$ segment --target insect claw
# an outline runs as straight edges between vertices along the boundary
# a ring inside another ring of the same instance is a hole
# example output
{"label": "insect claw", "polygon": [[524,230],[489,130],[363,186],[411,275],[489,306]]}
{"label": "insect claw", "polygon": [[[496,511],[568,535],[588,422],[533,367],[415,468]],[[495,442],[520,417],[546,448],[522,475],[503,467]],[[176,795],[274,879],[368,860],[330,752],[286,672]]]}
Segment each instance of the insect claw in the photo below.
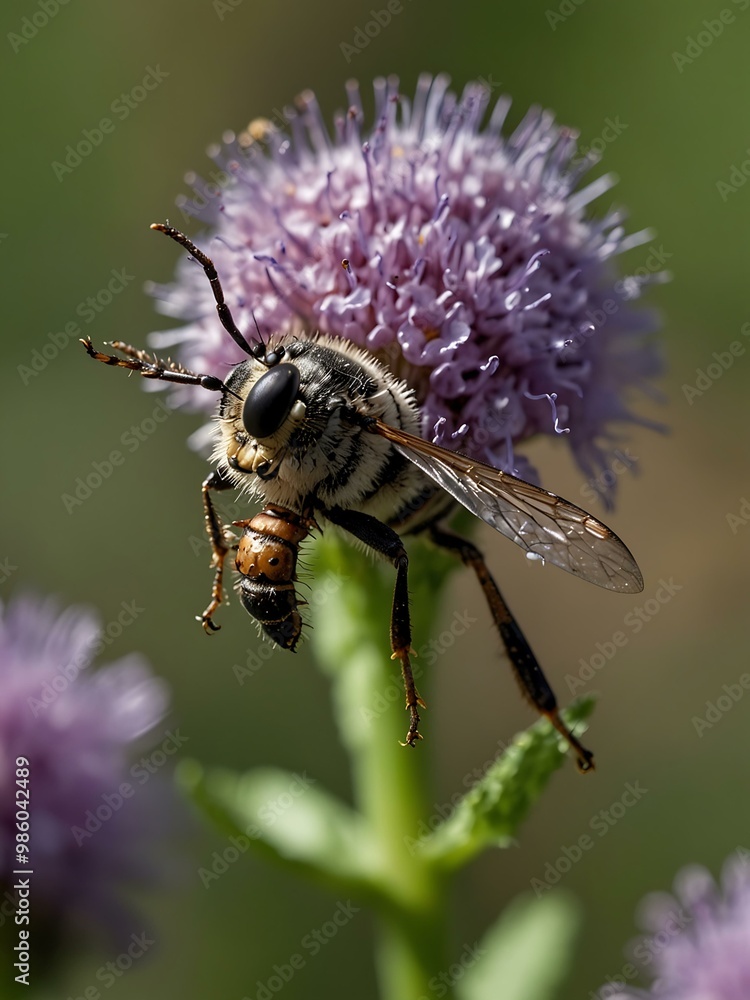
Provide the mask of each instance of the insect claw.
{"label": "insect claw", "polygon": [[204,615],[199,616],[195,616],[196,621],[200,621],[207,635],[209,635],[220,630],[221,626],[216,625],[211,618]]}
{"label": "insect claw", "polygon": [[418,741],[423,739],[422,735],[417,731],[412,732],[410,729],[406,737],[406,741],[404,742],[399,741],[399,745],[403,747],[409,746],[410,747],[414,747]]}
{"label": "insect claw", "polygon": [[562,720],[559,715],[556,709],[541,713],[550,721],[553,726],[564,738],[568,744],[576,754],[576,764],[577,768],[580,773],[586,773],[595,770],[594,758],[594,754],[584,747]]}

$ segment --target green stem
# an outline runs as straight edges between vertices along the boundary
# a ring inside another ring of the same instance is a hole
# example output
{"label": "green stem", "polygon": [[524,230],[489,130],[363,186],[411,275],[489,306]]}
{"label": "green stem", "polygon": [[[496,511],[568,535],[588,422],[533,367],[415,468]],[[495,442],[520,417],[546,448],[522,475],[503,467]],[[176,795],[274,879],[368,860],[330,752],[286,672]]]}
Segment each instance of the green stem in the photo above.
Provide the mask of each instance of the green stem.
{"label": "green stem", "polygon": [[[424,741],[413,748],[400,746],[409,726],[398,662],[389,660],[388,628],[395,573],[346,547],[345,553],[333,538],[319,544],[317,581],[321,581],[321,570],[327,574],[326,588],[333,596],[317,609],[314,644],[322,666],[333,679],[336,714],[343,742],[350,755],[356,804],[368,823],[378,856],[373,859],[373,867],[390,903],[381,907],[377,961],[381,992],[384,1000],[411,1000],[430,995],[429,980],[447,968],[445,955],[447,910],[444,879],[434,864],[414,850],[414,844],[426,827],[419,828],[428,816],[426,768],[429,753]],[[423,566],[423,572],[412,574],[412,615],[416,645],[428,637],[446,573],[444,562],[430,557]],[[425,713],[421,729],[429,732],[429,714]],[[416,677],[420,677],[418,658],[413,664]]]}

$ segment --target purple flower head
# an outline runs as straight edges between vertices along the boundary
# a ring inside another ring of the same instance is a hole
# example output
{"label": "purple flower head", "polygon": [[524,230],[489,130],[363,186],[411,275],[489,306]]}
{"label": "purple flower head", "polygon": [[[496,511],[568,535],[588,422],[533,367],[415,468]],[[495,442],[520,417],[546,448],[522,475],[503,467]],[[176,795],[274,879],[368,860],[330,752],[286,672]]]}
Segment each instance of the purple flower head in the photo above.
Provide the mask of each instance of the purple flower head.
{"label": "purple flower head", "polygon": [[684,869],[675,880],[675,898],[665,893],[654,894],[644,899],[640,921],[648,933],[633,948],[636,961],[655,979],[649,992],[627,987],[607,986],[598,994],[602,1000],[746,1000],[750,995],[750,867],[745,859],[739,861],[736,857],[725,865],[721,891],[707,871],[697,866]]}
{"label": "purple flower head", "polygon": [[[94,656],[106,644],[95,616],[86,609],[73,607],[61,612],[55,602],[23,597],[0,609],[0,821],[3,909],[12,896],[15,869],[32,868],[33,918],[55,933],[69,933],[96,926],[105,929],[114,940],[135,930],[116,898],[116,884],[141,881],[152,874],[145,859],[157,820],[151,803],[157,787],[139,789],[131,774],[129,755],[133,745],[159,722],[167,709],[167,691],[140,657],[132,654],[94,672],[89,667]],[[29,863],[16,860],[16,787],[28,790]],[[17,787],[17,758],[27,758],[27,783]],[[124,783],[133,787],[132,796],[120,796]]]}
{"label": "purple flower head", "polygon": [[[536,434],[566,435],[581,469],[590,476],[607,466],[612,422],[635,420],[625,400],[632,388],[645,389],[662,366],[649,337],[654,321],[632,305],[646,283],[661,276],[623,277],[612,264],[615,256],[652,239],[649,231],[625,236],[619,211],[597,220],[587,216],[587,206],[615,183],[606,175],[579,189],[578,184],[593,159],[576,156],[576,133],[554,124],[552,114],[534,107],[509,137],[501,132],[511,102],[502,97],[487,115],[490,93],[484,84],[468,84],[459,98],[449,90],[446,76],[421,76],[413,102],[399,95],[395,79],[375,81],[375,127],[366,131],[358,87],[348,84],[349,111],[336,117],[330,136],[313,95],[307,92],[283,116],[282,126],[260,119],[209,152],[220,168],[209,183],[188,175],[197,197],[178,202],[185,217],[195,216],[211,227],[211,238],[199,242],[214,259],[237,324],[251,339],[256,318],[263,333],[320,329],[369,349],[416,390],[423,414],[422,436],[502,468],[537,478],[515,447]],[[221,376],[244,357],[220,326],[208,283],[194,262],[182,260],[174,285],[154,287],[163,313],[186,320],[187,326],[151,336],[158,349],[180,344],[180,361],[194,370]],[[209,394],[188,387],[173,389],[178,402],[198,409],[214,405]]]}

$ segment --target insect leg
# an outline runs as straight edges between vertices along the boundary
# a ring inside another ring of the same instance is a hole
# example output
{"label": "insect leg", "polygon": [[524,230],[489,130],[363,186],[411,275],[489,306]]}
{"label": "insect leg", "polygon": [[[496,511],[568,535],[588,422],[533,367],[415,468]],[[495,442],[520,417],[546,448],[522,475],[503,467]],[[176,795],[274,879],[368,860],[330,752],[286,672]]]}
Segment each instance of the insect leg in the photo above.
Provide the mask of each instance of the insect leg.
{"label": "insect leg", "polygon": [[406,706],[410,714],[410,722],[404,745],[414,746],[417,741],[422,738],[418,731],[420,719],[418,707],[426,707],[416,689],[410,661],[411,645],[411,630],[408,588],[408,556],[399,535],[389,527],[371,516],[358,511],[335,508],[324,512],[326,517],[333,523],[341,527],[392,562],[396,570],[396,579],[391,616],[390,635],[392,658],[400,661],[406,696]]}
{"label": "insect leg", "polygon": [[490,573],[482,554],[471,542],[433,525],[429,529],[429,535],[435,544],[458,555],[465,564],[473,569],[482,588],[494,621],[507,651],[514,672],[522,693],[539,712],[546,717],[568,742],[577,755],[576,761],[579,771],[584,772],[594,769],[593,753],[585,749],[560,718],[556,698],[535,656]]}
{"label": "insect leg", "polygon": [[223,602],[223,578],[225,558],[230,549],[223,527],[210,496],[210,492],[229,489],[233,484],[222,476],[216,469],[202,483],[202,494],[205,525],[212,551],[212,562],[215,572],[211,595],[212,600],[199,618],[207,635],[221,628],[213,623],[213,615]]}

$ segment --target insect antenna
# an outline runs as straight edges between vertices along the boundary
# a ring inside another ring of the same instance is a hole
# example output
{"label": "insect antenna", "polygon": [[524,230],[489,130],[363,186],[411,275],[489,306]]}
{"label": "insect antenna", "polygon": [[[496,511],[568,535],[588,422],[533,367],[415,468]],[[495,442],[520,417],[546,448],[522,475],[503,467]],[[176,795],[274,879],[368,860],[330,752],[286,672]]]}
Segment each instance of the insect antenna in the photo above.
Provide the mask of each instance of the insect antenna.
{"label": "insect antenna", "polygon": [[160,231],[174,240],[189,252],[202,267],[211,286],[216,303],[217,310],[221,323],[237,345],[247,354],[253,357],[262,357],[265,353],[265,345],[261,342],[255,349],[251,347],[244,336],[235,324],[228,305],[225,300],[222,287],[213,261],[195,246],[190,239],[181,232],[168,224],[155,223],[149,227],[153,230]]}
{"label": "insect antenna", "polygon": [[89,356],[107,365],[120,367],[137,373],[146,378],[186,385],[198,385],[207,390],[228,393],[239,400],[242,399],[220,379],[215,376],[195,373],[170,359],[166,360],[159,359],[156,355],[151,356],[146,352],[119,341],[111,342],[114,348],[124,354],[124,358],[96,351],[89,337],[79,339]]}

